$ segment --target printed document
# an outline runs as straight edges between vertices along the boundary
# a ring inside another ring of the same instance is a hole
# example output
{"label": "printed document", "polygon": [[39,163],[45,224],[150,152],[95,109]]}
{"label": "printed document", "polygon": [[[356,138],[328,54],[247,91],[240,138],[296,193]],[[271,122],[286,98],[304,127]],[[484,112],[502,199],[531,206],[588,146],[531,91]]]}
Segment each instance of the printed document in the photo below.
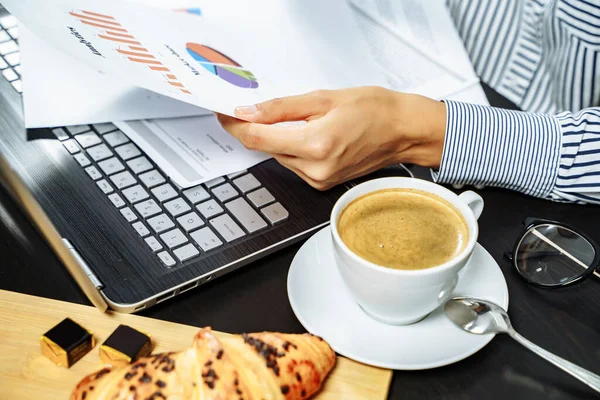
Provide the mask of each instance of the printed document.
{"label": "printed document", "polygon": [[27,128],[49,127],[109,122],[115,120],[124,120],[150,118],[163,118],[207,114],[211,112],[196,106],[132,85],[118,77],[107,75],[73,57],[47,45],[45,41],[37,37],[22,24],[19,28],[19,43],[21,52],[23,83],[23,101],[25,124]]}
{"label": "printed document", "polygon": [[[23,101],[25,124],[27,128],[47,127],[99,123],[115,121],[202,115],[210,114],[210,111],[173,99],[133,85],[117,77],[108,76],[89,65],[49,45],[21,24],[19,28],[20,36],[19,41],[23,75],[27,77],[24,81]],[[185,13],[198,18],[207,13],[218,13],[213,4],[222,4],[218,2],[193,0],[128,0],[130,1],[175,12]]]}
{"label": "printed document", "polygon": [[354,9],[356,18],[369,44],[375,60],[386,77],[389,87],[395,90],[415,93],[438,99],[452,99],[480,104],[489,105],[480,85],[467,53],[452,21],[443,0],[429,0],[425,2],[417,0],[348,0]]}
{"label": "printed document", "polygon": [[271,157],[259,152],[247,150],[243,145],[221,127],[214,115],[194,117],[115,122],[116,126],[129,137],[178,185],[183,188],[190,187],[224,175],[247,169]]}
{"label": "printed document", "polygon": [[3,5],[37,36],[58,49],[104,73],[128,83],[209,110],[231,115],[236,106],[256,103],[276,97],[298,94],[317,89],[331,89],[365,85],[386,85],[381,72],[366,55],[369,50],[360,31],[356,26],[350,7],[344,0],[331,0],[323,2],[317,0],[295,1],[257,0],[252,5],[254,12],[249,15],[243,0],[224,0],[224,4],[239,5],[244,12],[236,12],[231,15],[207,15],[200,17],[114,0],[3,0]]}

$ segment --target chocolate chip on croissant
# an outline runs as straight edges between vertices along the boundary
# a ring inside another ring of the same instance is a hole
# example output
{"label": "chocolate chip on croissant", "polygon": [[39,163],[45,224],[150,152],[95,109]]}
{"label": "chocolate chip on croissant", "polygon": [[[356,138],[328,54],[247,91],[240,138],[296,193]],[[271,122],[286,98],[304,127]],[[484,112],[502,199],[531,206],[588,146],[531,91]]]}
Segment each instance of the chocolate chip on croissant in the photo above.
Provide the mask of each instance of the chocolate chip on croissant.
{"label": "chocolate chip on croissant", "polygon": [[335,364],[336,355],[327,343],[318,337],[308,334],[287,334],[267,332],[238,335],[228,335],[217,338],[210,328],[204,328],[196,334],[191,348],[178,353],[164,353],[142,358],[130,365],[116,368],[106,368],[84,378],[76,387],[70,400],[133,399],[165,400],[170,399],[237,399],[241,400],[264,399],[307,399],[320,389],[324,380]]}

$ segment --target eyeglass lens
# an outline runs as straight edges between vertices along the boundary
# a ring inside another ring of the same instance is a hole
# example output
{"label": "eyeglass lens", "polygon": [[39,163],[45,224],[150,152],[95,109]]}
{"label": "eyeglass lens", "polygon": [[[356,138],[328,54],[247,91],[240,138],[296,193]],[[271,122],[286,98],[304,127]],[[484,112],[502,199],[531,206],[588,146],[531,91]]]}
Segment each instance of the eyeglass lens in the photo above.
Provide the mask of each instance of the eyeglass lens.
{"label": "eyeglass lens", "polygon": [[580,278],[591,265],[595,257],[594,247],[583,237],[567,228],[549,224],[542,224],[530,228],[519,243],[515,260],[517,268],[522,275],[531,281],[547,286],[554,286],[563,285]]}

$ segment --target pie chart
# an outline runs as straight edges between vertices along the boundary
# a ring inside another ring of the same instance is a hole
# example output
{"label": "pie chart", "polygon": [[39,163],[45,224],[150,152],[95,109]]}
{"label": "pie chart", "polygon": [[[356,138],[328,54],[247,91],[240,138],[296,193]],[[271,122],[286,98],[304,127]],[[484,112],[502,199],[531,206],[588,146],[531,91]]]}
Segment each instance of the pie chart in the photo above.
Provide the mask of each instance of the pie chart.
{"label": "pie chart", "polygon": [[252,73],[244,68],[237,62],[216,50],[204,45],[193,43],[187,43],[186,48],[189,54],[206,70],[227,82],[238,87],[245,88],[256,88],[260,85]]}

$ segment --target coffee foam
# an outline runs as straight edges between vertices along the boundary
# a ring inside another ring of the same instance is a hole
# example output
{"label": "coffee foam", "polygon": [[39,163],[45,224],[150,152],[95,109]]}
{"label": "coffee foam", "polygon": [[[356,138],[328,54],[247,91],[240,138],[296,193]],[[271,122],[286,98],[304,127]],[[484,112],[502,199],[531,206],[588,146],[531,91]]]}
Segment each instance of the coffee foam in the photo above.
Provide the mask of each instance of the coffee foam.
{"label": "coffee foam", "polygon": [[350,250],[366,260],[378,265],[394,269],[415,270],[430,268],[440,265],[453,258],[463,250],[468,241],[468,229],[466,221],[452,205],[440,197],[427,192],[414,189],[386,189],[367,194],[352,201],[342,212],[338,220],[338,231],[342,240]]}

